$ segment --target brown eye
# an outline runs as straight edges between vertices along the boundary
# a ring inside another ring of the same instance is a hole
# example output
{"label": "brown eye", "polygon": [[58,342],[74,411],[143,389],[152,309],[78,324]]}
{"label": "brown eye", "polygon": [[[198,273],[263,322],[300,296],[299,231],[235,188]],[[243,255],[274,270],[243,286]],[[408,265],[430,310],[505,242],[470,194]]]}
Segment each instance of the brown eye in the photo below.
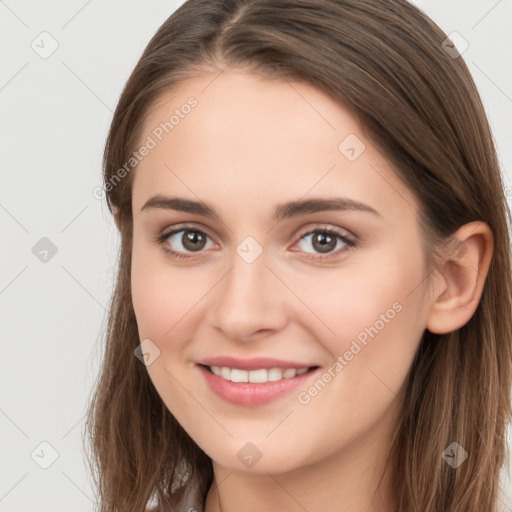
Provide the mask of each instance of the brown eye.
{"label": "brown eye", "polygon": [[181,253],[185,256],[189,253],[197,253],[202,251],[206,247],[209,237],[203,232],[197,229],[185,228],[183,229],[175,230],[161,236],[161,241],[167,248],[167,249],[173,253]]}
{"label": "brown eye", "polygon": [[206,238],[204,234],[198,231],[194,231],[186,230],[181,238],[181,242],[186,249],[191,251],[195,251],[200,250],[205,246],[206,242]]}
{"label": "brown eye", "polygon": [[320,233],[322,232],[313,234],[312,243],[314,248],[318,251],[322,253],[328,252],[332,250],[336,247],[337,241],[336,237],[328,233]]}
{"label": "brown eye", "polygon": [[[344,252],[348,249],[355,246],[355,242],[350,236],[332,229],[323,229],[319,228],[308,232],[301,236],[300,242],[305,242],[309,237],[309,245],[313,247],[313,251],[309,251],[304,249],[300,250],[304,252],[311,258],[324,259],[337,256]],[[335,250],[339,242],[341,242],[338,249]]]}

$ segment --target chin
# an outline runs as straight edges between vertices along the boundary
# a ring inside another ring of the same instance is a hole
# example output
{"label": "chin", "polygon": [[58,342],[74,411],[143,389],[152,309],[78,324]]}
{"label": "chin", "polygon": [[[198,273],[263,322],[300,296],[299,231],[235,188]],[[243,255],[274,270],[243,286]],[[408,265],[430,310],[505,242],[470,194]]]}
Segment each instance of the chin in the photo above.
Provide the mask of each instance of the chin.
{"label": "chin", "polygon": [[302,460],[298,457],[297,450],[294,450],[290,453],[268,446],[268,441],[264,447],[263,443],[241,442],[233,441],[233,450],[228,450],[226,446],[211,450],[205,451],[215,464],[232,471],[256,475],[279,474],[295,470],[303,465],[307,465],[306,461]]}

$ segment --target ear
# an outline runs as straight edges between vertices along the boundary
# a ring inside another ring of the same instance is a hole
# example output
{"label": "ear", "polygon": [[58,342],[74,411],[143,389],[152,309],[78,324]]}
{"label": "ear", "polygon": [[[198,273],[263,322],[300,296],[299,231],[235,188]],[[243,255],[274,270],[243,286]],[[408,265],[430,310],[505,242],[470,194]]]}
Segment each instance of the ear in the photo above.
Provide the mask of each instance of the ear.
{"label": "ear", "polygon": [[428,312],[426,328],[433,333],[444,334],[455,330],[463,326],[470,320],[477,308],[481,295],[492,257],[494,244],[492,232],[486,223],[479,221],[474,221],[459,228],[442,250],[442,260],[438,265],[434,274],[434,279],[432,301]]}

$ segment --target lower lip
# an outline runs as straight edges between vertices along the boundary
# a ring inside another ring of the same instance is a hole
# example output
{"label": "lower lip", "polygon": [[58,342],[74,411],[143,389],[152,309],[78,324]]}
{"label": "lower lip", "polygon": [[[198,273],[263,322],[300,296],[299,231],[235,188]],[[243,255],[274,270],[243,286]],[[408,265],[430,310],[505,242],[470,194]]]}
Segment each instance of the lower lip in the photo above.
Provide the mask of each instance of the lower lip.
{"label": "lower lip", "polygon": [[213,391],[221,398],[233,404],[248,406],[257,406],[266,404],[305,384],[312,374],[316,372],[318,368],[309,371],[301,375],[291,378],[282,379],[278,381],[259,383],[250,383],[246,382],[238,383],[226,380],[212,373],[205,366],[197,365],[203,375],[209,387]]}

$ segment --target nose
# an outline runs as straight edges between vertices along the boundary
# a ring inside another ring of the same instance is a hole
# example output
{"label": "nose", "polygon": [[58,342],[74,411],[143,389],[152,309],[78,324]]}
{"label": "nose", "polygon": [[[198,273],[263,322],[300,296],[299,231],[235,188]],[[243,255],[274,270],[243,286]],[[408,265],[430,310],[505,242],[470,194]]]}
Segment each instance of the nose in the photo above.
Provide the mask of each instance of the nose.
{"label": "nose", "polygon": [[265,252],[251,262],[244,260],[238,253],[234,252],[230,269],[212,291],[211,304],[209,308],[209,317],[210,325],[221,332],[223,336],[234,341],[243,342],[249,342],[269,335],[284,328],[289,319],[289,313],[287,306],[291,293],[269,267]]}

